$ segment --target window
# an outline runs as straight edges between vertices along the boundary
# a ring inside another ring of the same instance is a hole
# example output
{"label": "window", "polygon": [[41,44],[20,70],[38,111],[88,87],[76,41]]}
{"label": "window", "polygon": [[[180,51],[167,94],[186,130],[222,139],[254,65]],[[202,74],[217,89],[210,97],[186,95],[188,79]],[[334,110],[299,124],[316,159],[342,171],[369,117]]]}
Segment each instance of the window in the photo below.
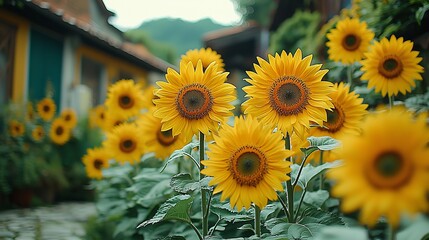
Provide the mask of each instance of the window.
{"label": "window", "polygon": [[104,66],[100,63],[86,57],[82,57],[81,68],[81,83],[91,89],[92,101],[93,106],[101,104],[104,102],[106,95],[106,83],[105,70]]}

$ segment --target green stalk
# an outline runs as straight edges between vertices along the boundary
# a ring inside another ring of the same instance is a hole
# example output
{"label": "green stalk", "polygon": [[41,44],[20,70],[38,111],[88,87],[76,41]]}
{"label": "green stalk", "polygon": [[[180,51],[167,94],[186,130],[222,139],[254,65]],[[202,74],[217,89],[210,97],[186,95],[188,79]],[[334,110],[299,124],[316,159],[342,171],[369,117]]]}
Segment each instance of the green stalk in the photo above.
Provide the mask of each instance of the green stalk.
{"label": "green stalk", "polygon": [[301,196],[298,206],[296,210],[295,216],[297,219],[298,214],[304,199],[305,195],[307,191],[306,188],[303,190],[303,192]]}
{"label": "green stalk", "polygon": [[[294,222],[294,192],[292,184],[291,173],[287,173],[290,178],[286,183],[286,191],[288,206],[288,210],[290,217],[288,220],[290,221],[288,222]],[[291,140],[289,134],[286,135],[285,148],[289,150],[291,149]],[[292,157],[288,160],[292,162]]]}
{"label": "green stalk", "polygon": [[[321,173],[320,176],[320,184],[319,189],[322,190],[323,190],[324,178],[323,173]],[[319,165],[322,165],[323,163],[323,155],[324,151],[322,150],[320,150],[320,154]]]}
{"label": "green stalk", "polygon": [[396,234],[394,230],[394,229],[390,223],[388,223],[387,230],[387,234],[386,232],[387,238],[387,240],[396,240]]}
{"label": "green stalk", "polygon": [[256,236],[259,237],[261,236],[261,220],[260,218],[261,210],[256,204],[254,207],[255,215],[254,224]]}
{"label": "green stalk", "polygon": [[203,240],[204,239],[202,235],[201,235],[199,231],[192,222],[187,222],[192,228],[196,233],[199,239],[199,240]]}
{"label": "green stalk", "polygon": [[388,96],[389,102],[389,109],[392,109],[394,101],[394,97],[392,96]]}
{"label": "green stalk", "polygon": [[[202,229],[203,237],[206,237],[208,234],[208,221],[207,202],[207,198],[206,189],[201,189],[201,201],[202,221]],[[204,165],[201,163],[203,162],[205,153],[204,154],[205,148],[205,137],[204,135],[201,131],[199,136],[200,138],[199,151],[200,165],[199,163],[200,168],[200,172],[199,177],[200,175],[200,181],[202,180],[204,176],[201,172],[204,168]]]}
{"label": "green stalk", "polygon": [[352,64],[348,66],[347,73],[348,85],[349,83],[350,89],[351,89],[353,82],[352,74],[353,72],[353,66]]}

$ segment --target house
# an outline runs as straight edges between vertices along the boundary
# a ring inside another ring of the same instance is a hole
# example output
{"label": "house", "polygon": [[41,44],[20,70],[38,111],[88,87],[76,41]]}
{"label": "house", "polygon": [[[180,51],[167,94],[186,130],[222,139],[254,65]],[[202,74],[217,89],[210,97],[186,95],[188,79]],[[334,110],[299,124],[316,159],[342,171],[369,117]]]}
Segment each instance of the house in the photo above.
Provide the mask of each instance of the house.
{"label": "house", "polygon": [[203,36],[203,42],[205,47],[208,47],[214,50],[221,55],[224,62],[226,71],[230,72],[228,78],[228,82],[236,86],[237,94],[240,103],[244,102],[244,97],[245,93],[242,89],[247,83],[242,79],[246,77],[245,71],[249,70],[253,70],[253,64],[256,60],[256,56],[266,56],[266,51],[268,48],[269,41],[268,31],[255,22],[247,22],[242,25],[210,32]]}
{"label": "house", "polygon": [[15,102],[38,101],[50,93],[59,107],[76,107],[79,113],[85,112],[89,106],[102,103],[105,99],[107,86],[111,83],[123,78],[132,79],[144,83],[161,79],[169,64],[153,56],[143,46],[133,44],[124,40],[123,33],[107,21],[115,14],[108,10],[102,0],[5,0],[0,3],[0,106],[11,100]]}

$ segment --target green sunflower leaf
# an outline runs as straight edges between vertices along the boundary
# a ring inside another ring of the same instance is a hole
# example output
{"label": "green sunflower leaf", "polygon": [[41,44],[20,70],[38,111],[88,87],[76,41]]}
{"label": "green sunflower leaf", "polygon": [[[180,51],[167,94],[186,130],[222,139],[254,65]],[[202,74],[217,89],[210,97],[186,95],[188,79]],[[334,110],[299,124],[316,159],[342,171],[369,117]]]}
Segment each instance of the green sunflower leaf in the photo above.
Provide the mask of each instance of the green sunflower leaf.
{"label": "green sunflower leaf", "polygon": [[304,159],[307,159],[311,154],[312,153],[319,150],[317,147],[309,146],[311,147],[304,148],[300,148],[301,152],[303,152],[305,156],[304,155]]}
{"label": "green sunflower leaf", "polygon": [[193,200],[193,197],[189,195],[178,195],[169,199],[164,203],[160,207],[153,218],[143,222],[137,226],[137,228],[144,227],[148,225],[158,223],[163,221],[172,220],[177,220],[182,221],[188,223],[192,223],[188,213]]}
{"label": "green sunflower leaf", "polygon": [[351,240],[367,240],[368,236],[367,231],[363,228],[358,227],[354,227],[332,226],[327,226],[323,228],[322,228],[319,233],[315,240],[342,240],[346,239]]}
{"label": "green sunflower leaf", "polygon": [[191,175],[187,173],[181,173],[174,175],[171,179],[170,185],[173,190],[180,193],[184,194],[188,194],[200,188],[200,184],[199,181],[192,179]]}
{"label": "green sunflower leaf", "polygon": [[429,4],[424,4],[424,5],[417,9],[416,13],[415,14],[416,20],[419,25],[421,25],[421,22],[424,17],[425,13],[429,10]]}
{"label": "green sunflower leaf", "polygon": [[229,202],[220,202],[220,194],[214,195],[214,196],[211,202],[211,204],[210,211],[215,214],[220,218],[228,222],[234,223],[241,222],[250,221],[254,219],[254,212],[252,207],[248,210],[243,210],[239,212],[234,208],[234,209],[231,208]]}
{"label": "green sunflower leaf", "polygon": [[313,239],[314,236],[317,235],[320,230],[324,225],[323,224],[315,223],[302,224],[296,223],[289,223],[286,218],[274,218],[267,221],[265,225],[270,232],[273,236],[266,239],[277,239],[281,238],[292,239]]}
{"label": "green sunflower leaf", "polygon": [[429,227],[428,229],[429,223],[429,218],[423,216],[419,216],[414,219],[412,219],[411,223],[405,228],[401,231],[397,233],[397,240],[416,239],[425,239],[425,240],[429,239]]}
{"label": "green sunflower leaf", "polygon": [[[328,162],[321,165],[315,167],[310,164],[305,165],[303,168],[297,184],[304,189],[308,186],[309,182],[316,178],[318,175],[329,169],[337,167],[341,164],[342,160],[338,160],[333,162]],[[291,166],[292,172],[292,181],[295,182],[295,180],[299,171],[300,165],[294,164]]]}
{"label": "green sunflower leaf", "polygon": [[197,141],[193,141],[191,142],[183,147],[183,148],[179,150],[175,150],[169,158],[161,169],[160,172],[163,172],[169,164],[173,161],[178,158],[183,158],[181,157],[187,156],[195,163],[197,167],[199,167],[199,163],[198,162],[192,155],[193,149],[199,146],[199,142]]}
{"label": "green sunflower leaf", "polygon": [[312,136],[306,139],[310,142],[311,147],[316,147],[320,150],[321,150],[325,151],[334,149],[339,147],[340,146],[340,142],[337,140],[329,136],[317,137]]}
{"label": "green sunflower leaf", "polygon": [[304,202],[317,207],[321,207],[325,202],[325,201],[329,199],[329,192],[325,190],[317,190],[319,191],[311,192],[307,192],[304,198]]}
{"label": "green sunflower leaf", "polygon": [[345,225],[345,224],[341,217],[337,216],[339,215],[328,211],[325,211],[319,208],[306,204],[304,204],[305,208],[299,213],[298,221],[300,224],[304,224],[306,225],[312,223],[316,223],[324,225]]}

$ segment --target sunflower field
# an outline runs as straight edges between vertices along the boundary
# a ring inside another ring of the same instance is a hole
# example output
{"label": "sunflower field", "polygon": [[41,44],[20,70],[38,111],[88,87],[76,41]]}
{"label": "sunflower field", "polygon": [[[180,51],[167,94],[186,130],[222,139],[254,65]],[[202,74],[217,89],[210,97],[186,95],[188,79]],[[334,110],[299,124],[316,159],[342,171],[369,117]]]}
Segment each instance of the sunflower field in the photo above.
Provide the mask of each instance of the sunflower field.
{"label": "sunflower field", "polygon": [[[345,9],[316,33],[316,53],[308,54],[309,49],[281,50],[256,58],[252,69],[246,72],[245,101],[237,99],[235,86],[229,83],[222,56],[208,48],[190,50],[182,57],[178,69],[168,69],[165,78],[153,85],[145,86],[130,79],[120,80],[109,87],[106,103],[93,109],[90,117],[92,126],[102,129],[105,135],[100,146],[88,149],[82,160],[97,196],[96,203],[98,214],[87,225],[88,239],[352,239],[429,239],[429,101],[427,69],[429,65],[428,49],[404,36],[406,32],[402,28],[421,24],[429,5],[428,1],[353,1],[351,9]],[[388,16],[393,17],[412,11],[403,22],[384,21]],[[233,109],[240,109],[240,114],[234,116]],[[59,121],[56,129],[64,123]]]}
{"label": "sunflower field", "polygon": [[[29,102],[24,106],[12,103],[7,105],[1,112],[0,137],[0,152],[1,158],[0,165],[0,198],[1,208],[28,207],[36,205],[51,204],[59,200],[88,200],[92,198],[90,193],[83,188],[88,182],[84,166],[75,158],[80,158],[89,147],[102,141],[89,132],[85,126],[85,121],[79,121],[76,112],[71,108],[66,108],[59,112],[52,97],[49,93],[46,98],[34,103]],[[74,196],[73,192],[79,194]]]}
{"label": "sunflower field", "polygon": [[[72,185],[85,185],[94,191],[97,214],[86,225],[87,239],[193,239],[206,240],[229,239],[316,240],[429,239],[429,64],[428,33],[413,36],[428,19],[429,2],[425,0],[387,0],[381,1],[353,0],[350,9],[344,9],[320,28],[314,23],[319,19],[316,13],[297,13],[273,35],[269,54],[254,58],[253,69],[248,69],[244,82],[245,99],[238,99],[236,86],[230,83],[222,56],[210,48],[192,49],[182,56],[177,69],[168,68],[164,78],[152,85],[145,85],[130,79],[122,79],[109,86],[106,101],[90,111],[88,120],[78,120],[74,109],[65,109],[58,113],[54,102],[50,96],[26,107],[10,105],[6,114],[6,135],[1,140],[0,152],[8,161],[0,161],[0,191],[5,192],[28,187],[45,190],[40,196],[48,201],[54,191],[73,192]],[[289,31],[303,27],[302,18],[309,23],[308,31],[296,40]],[[76,166],[71,158],[81,159]],[[76,146],[82,151],[75,152]]]}

